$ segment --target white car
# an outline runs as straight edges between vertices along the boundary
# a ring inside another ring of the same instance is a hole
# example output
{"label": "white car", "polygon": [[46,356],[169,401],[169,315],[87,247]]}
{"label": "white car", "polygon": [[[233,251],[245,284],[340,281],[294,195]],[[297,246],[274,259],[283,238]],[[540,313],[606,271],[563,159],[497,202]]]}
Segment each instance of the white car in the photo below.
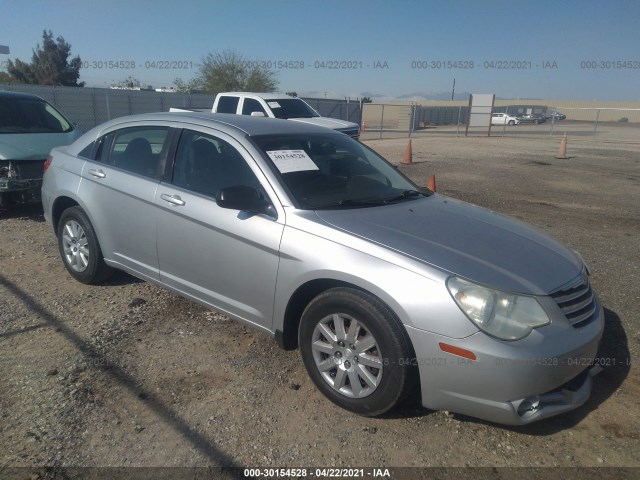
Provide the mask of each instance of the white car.
{"label": "white car", "polygon": [[343,120],[327,117],[323,117],[314,109],[303,100],[299,98],[276,93],[224,92],[217,95],[212,109],[212,113],[226,113],[284,119],[301,122],[332,129],[346,134],[354,139],[358,139],[360,135],[360,129],[358,124]]}
{"label": "white car", "polygon": [[494,125],[511,125],[509,126],[518,125],[521,121],[517,118],[509,115],[505,113],[493,113],[492,115],[491,124]]}

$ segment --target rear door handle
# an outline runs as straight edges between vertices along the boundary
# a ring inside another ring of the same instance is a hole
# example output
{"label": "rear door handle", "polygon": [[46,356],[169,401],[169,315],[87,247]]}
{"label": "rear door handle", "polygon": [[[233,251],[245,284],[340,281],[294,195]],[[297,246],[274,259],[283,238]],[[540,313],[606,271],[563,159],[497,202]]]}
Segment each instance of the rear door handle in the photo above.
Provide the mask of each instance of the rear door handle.
{"label": "rear door handle", "polygon": [[174,206],[183,206],[185,205],[185,201],[184,201],[177,195],[161,194],[161,198],[165,201],[169,203]]}
{"label": "rear door handle", "polygon": [[105,178],[106,176],[106,175],[102,170],[98,169],[99,170],[93,169],[89,169],[88,172],[91,175],[97,178]]}

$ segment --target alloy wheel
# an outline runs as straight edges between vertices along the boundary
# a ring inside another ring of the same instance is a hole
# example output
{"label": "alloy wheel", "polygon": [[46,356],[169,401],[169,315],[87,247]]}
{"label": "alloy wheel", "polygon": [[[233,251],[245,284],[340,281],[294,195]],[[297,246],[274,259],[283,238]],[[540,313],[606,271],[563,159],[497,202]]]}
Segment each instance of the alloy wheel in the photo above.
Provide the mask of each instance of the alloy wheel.
{"label": "alloy wheel", "polygon": [[336,313],[323,318],[315,327],[312,337],[312,352],[316,367],[325,381],[336,391],[350,398],[361,398],[371,395],[380,384],[383,373],[383,361],[377,341],[364,325],[351,316],[340,313]]}
{"label": "alloy wheel", "polygon": [[68,265],[75,271],[80,273],[86,270],[88,266],[90,253],[86,234],[83,228],[77,221],[70,219],[65,224],[63,230],[62,243],[65,259]]}

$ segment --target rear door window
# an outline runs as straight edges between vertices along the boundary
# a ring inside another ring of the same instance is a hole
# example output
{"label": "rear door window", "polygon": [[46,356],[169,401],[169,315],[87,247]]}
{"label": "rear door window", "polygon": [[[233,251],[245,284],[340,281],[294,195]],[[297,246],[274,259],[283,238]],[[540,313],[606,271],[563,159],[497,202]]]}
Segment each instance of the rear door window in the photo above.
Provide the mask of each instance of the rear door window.
{"label": "rear door window", "polygon": [[167,141],[169,128],[156,126],[126,128],[112,132],[102,137],[96,157],[99,162],[119,168],[126,171],[147,177],[154,178],[158,176],[160,161],[168,142]]}

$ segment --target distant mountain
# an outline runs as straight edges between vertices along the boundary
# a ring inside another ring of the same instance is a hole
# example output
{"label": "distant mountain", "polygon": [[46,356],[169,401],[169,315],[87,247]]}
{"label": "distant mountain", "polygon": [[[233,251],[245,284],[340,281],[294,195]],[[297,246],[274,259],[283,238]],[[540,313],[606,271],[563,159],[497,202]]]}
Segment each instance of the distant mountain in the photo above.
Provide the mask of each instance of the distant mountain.
{"label": "distant mountain", "polygon": [[[451,92],[415,92],[394,97],[399,100],[413,100],[417,101],[426,100],[436,100],[440,101],[445,100],[451,100]],[[454,100],[468,100],[470,93],[468,92],[456,92],[454,96]]]}
{"label": "distant mountain", "polygon": [[361,92],[360,95],[360,97],[368,97],[373,99],[376,98],[390,98],[386,95],[382,94],[378,94],[370,92]]}

